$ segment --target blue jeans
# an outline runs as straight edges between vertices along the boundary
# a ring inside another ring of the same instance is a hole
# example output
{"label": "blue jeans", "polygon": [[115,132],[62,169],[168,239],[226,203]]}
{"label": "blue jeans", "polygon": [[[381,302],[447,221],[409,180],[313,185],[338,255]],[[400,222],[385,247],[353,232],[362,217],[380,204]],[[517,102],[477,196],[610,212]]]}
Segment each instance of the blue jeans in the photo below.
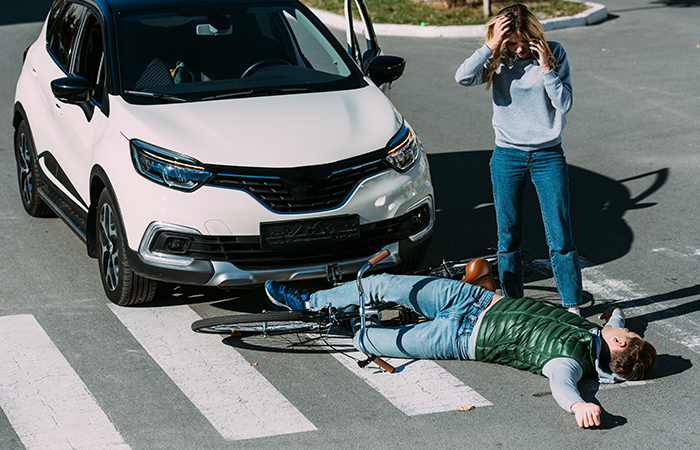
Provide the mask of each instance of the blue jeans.
{"label": "blue jeans", "polygon": [[528,173],[536,190],[539,200],[545,230],[552,270],[562,304],[567,308],[581,305],[582,284],[580,264],[576,248],[573,241],[570,217],[568,168],[561,146],[541,150],[527,151],[496,146],[490,162],[491,174],[497,223],[499,276],[504,295],[513,298],[522,298],[524,293],[521,249],[524,225],[523,214],[526,179]]}
{"label": "blue jeans", "polygon": [[[468,359],[468,341],[479,315],[488,305],[494,294],[479,287],[449,279],[414,276],[402,276],[383,274],[368,277],[362,280],[362,284],[366,303],[373,304],[384,302],[394,302],[411,309],[430,320],[416,324],[394,327],[371,326],[366,329],[364,344],[367,350],[378,356],[426,359]],[[359,304],[359,294],[355,282],[349,282],[332,289],[313,293],[309,300],[312,310],[329,305],[340,308]],[[354,346],[360,350],[358,332],[354,339]]]}

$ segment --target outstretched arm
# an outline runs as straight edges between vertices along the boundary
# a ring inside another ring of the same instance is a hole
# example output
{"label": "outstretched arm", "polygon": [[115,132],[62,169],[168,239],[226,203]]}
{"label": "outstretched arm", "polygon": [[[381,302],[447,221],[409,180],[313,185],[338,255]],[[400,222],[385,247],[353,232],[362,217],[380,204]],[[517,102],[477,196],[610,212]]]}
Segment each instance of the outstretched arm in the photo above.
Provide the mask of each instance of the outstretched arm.
{"label": "outstretched arm", "polygon": [[571,410],[575,415],[579,427],[587,428],[600,425],[600,419],[601,409],[599,405],[593,403],[579,402],[572,405]]}
{"label": "outstretched arm", "polygon": [[615,327],[624,327],[625,323],[625,317],[623,312],[620,308],[614,307],[609,307],[606,311],[599,315],[599,319],[608,322],[605,324]]}
{"label": "outstretched arm", "polygon": [[580,395],[577,386],[578,381],[582,378],[583,370],[580,364],[571,358],[555,358],[547,363],[543,368],[542,373],[550,379],[550,387],[554,398],[561,407],[567,411],[574,413],[577,422],[580,427],[587,428],[593,426],[600,425],[600,419],[601,409],[597,404],[585,402]]}

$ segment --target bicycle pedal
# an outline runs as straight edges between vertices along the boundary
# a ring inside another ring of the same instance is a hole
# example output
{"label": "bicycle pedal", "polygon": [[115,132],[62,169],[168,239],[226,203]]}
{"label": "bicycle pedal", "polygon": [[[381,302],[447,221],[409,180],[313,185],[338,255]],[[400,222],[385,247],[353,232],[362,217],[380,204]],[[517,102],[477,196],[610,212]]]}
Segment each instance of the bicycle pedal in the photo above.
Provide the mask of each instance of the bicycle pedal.
{"label": "bicycle pedal", "polygon": [[358,360],[357,363],[360,368],[363,368],[370,364],[373,361],[369,358],[365,360]]}
{"label": "bicycle pedal", "polygon": [[326,274],[326,278],[329,283],[335,286],[341,283],[342,277],[342,271],[338,263],[331,263],[326,266],[325,270]]}

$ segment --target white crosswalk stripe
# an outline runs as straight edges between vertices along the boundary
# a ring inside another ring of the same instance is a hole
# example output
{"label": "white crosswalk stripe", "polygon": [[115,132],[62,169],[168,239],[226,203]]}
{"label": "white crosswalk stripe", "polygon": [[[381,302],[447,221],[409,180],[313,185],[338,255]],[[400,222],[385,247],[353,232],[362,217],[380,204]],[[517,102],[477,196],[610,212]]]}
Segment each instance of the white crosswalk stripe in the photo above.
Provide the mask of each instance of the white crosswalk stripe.
{"label": "white crosswalk stripe", "polygon": [[[384,372],[377,368],[373,371],[371,365],[361,369],[355,361],[365,359],[364,354],[358,351],[347,348],[350,337],[335,337],[327,339],[330,346],[326,348],[339,361],[346,367],[385,397],[395,406],[409,416],[413,416],[454,410],[458,406],[470,405],[475,407],[493,405],[489,401],[441,367],[432,361],[394,358],[383,358],[397,370],[393,373]],[[345,348],[342,353],[335,350]]]}
{"label": "white crosswalk stripe", "polygon": [[[646,316],[653,330],[668,339],[686,347],[696,353],[700,353],[700,323],[686,315],[668,317],[664,314],[669,306],[652,301],[652,296],[644,292],[637,284],[630,280],[623,280],[611,278],[602,270],[585,259],[581,258],[583,288],[594,296],[597,300],[604,299],[612,304],[633,301],[639,306],[625,306],[624,310],[627,317]],[[547,275],[551,272],[549,259],[539,259],[534,261],[535,267],[540,273]],[[687,255],[679,254],[685,257],[696,257],[700,250],[696,249]],[[660,248],[654,252],[661,252]]]}
{"label": "white crosswalk stripe", "polygon": [[0,316],[0,405],[24,446],[29,450],[65,450],[87,449],[126,450],[130,448],[123,440],[80,378],[65,359],[33,316],[29,315]]}
{"label": "white crosswalk stripe", "polygon": [[124,308],[109,304],[113,312],[157,363],[226,440],[239,440],[316,430],[315,426],[307,419],[273,386],[233,348],[221,344],[221,337],[216,335],[194,334],[189,325],[200,317],[187,306],[151,308]]}
{"label": "white crosswalk stripe", "polygon": [[636,284],[629,280],[617,280],[609,279],[599,268],[591,267],[582,270],[584,287],[598,298],[603,298],[617,302],[637,300],[640,305],[625,308],[625,314],[629,317],[646,315],[650,322],[650,327],[668,339],[686,347],[696,353],[700,353],[700,334],[698,334],[700,323],[685,314],[674,317],[665,317],[662,313],[668,309],[667,305],[648,301],[651,297],[641,290]]}

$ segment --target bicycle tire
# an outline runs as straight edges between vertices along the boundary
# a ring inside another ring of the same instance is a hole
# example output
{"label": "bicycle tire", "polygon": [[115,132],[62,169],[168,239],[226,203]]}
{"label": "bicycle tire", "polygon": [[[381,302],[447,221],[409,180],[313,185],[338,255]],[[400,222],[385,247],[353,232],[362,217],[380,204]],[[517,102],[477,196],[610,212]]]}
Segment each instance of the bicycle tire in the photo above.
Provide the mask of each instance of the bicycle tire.
{"label": "bicycle tire", "polygon": [[316,330],[324,325],[319,312],[313,311],[272,311],[274,312],[213,317],[198,320],[192,323],[191,327],[194,332],[232,335],[237,336],[247,336],[259,334],[280,334],[295,333]]}

